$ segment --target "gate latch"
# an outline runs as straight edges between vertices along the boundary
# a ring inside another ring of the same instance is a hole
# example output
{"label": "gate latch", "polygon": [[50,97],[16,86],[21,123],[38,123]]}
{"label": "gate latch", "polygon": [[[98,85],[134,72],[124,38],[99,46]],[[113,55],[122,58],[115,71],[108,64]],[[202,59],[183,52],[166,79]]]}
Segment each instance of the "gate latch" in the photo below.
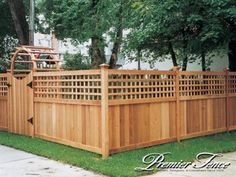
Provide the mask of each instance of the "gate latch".
{"label": "gate latch", "polygon": [[33,125],[33,117],[32,117],[27,120],[27,121]]}
{"label": "gate latch", "polygon": [[32,81],[26,85],[32,89],[33,87],[33,85]]}

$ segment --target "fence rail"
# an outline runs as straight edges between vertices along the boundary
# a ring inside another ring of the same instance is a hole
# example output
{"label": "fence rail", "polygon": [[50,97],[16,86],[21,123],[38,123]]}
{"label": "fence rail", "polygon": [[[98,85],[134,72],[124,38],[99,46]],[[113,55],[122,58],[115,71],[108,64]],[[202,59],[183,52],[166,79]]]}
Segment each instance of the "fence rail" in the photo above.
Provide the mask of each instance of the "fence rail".
{"label": "fence rail", "polygon": [[[174,141],[219,132],[232,130],[236,130],[236,114],[234,107],[236,107],[236,73],[227,71],[219,72],[201,72],[179,71],[175,69],[172,71],[152,71],[148,70],[144,71],[132,70],[109,70],[104,64],[100,70],[76,71],[44,72],[37,72],[33,73],[34,127],[34,136],[103,154],[104,158],[110,154],[130,149],[149,146],[166,142]],[[11,100],[14,96],[9,90],[12,80],[10,75],[4,74],[0,74],[0,128],[8,129],[10,117],[12,116],[8,115]]]}

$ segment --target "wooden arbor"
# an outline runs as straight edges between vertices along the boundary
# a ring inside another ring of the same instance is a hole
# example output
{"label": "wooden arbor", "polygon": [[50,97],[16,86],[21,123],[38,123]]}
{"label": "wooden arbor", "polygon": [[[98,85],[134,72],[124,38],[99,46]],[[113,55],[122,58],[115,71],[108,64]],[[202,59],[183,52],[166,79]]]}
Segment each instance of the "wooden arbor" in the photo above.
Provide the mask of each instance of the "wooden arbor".
{"label": "wooden arbor", "polygon": [[12,75],[21,74],[27,74],[31,72],[31,71],[35,72],[44,71],[58,71],[60,70],[60,66],[59,61],[60,63],[59,57],[59,53],[55,52],[53,48],[40,47],[32,46],[18,46],[13,54],[12,52],[11,65],[10,71]]}
{"label": "wooden arbor", "polygon": [[33,72],[48,71],[59,71],[60,67],[58,54],[52,48],[29,46],[20,46],[16,48],[16,51],[12,54],[11,63],[11,67],[9,71],[11,73],[8,77],[8,91],[9,113],[9,131],[15,133],[27,135],[34,136],[34,103],[33,76]]}

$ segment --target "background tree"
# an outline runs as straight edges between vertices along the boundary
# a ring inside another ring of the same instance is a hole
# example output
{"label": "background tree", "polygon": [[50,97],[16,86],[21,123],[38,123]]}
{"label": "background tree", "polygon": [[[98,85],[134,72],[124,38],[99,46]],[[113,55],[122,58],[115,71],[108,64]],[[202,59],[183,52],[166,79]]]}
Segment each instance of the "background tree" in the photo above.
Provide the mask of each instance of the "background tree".
{"label": "background tree", "polygon": [[[40,19],[36,19],[37,30],[46,33],[54,32],[59,39],[71,38],[74,43],[77,44],[90,41],[89,52],[93,68],[97,68],[102,63],[106,62],[106,58],[104,50],[108,43],[112,42],[111,56],[109,62],[111,68],[115,67],[121,49],[127,51],[123,53],[134,58],[134,54],[139,54],[139,57],[151,63],[155,63],[158,59],[162,61],[170,58],[174,66],[181,65],[183,70],[186,70],[188,62],[197,62],[200,58],[203,71],[207,70],[208,63],[211,54],[228,51],[229,65],[230,69],[236,72],[236,29],[236,4],[235,0],[214,0],[216,1],[202,0],[197,1],[189,0],[184,1],[172,0],[159,0],[155,1],[151,0],[93,0],[83,1],[73,0],[69,1],[51,0],[37,0],[37,4],[36,12],[43,15]],[[10,39],[18,38],[21,44],[28,44],[28,1],[19,0],[15,1],[11,0],[2,1],[1,0],[0,4],[4,8],[8,3],[9,7],[2,10],[5,17],[0,20],[9,30],[4,32],[0,37],[11,44]],[[124,30],[129,31],[128,38],[124,35]]]}
{"label": "background tree", "polygon": [[[224,24],[225,30],[227,33],[223,38],[227,40],[228,48],[229,67],[231,71],[236,71],[236,1],[232,0],[226,0],[222,2],[218,1],[214,2],[212,2],[212,11],[213,13],[212,14],[217,16],[217,17],[222,20],[220,21]],[[214,8],[216,8],[221,9],[214,13]]]}
{"label": "background tree", "polygon": [[16,33],[20,44],[25,45],[29,44],[29,26],[26,20],[25,6],[23,2],[23,0],[7,0],[10,10],[11,14],[14,24]]}
{"label": "background tree", "polygon": [[47,15],[50,27],[54,32],[59,39],[71,38],[76,44],[85,42],[89,40],[91,41],[91,45],[89,51],[91,58],[91,63],[94,68],[98,68],[101,63],[105,62],[105,55],[104,48],[105,46],[103,34],[108,30],[108,27],[106,18],[102,12],[106,5],[101,0],[79,1],[75,0],[69,1],[52,0],[50,1],[43,1],[41,6],[44,7],[41,9],[47,9],[47,6],[50,6],[50,12],[47,10],[42,13]]}
{"label": "background tree", "polygon": [[[29,32],[27,18],[28,20],[29,8],[29,1],[27,0],[0,0],[0,9],[1,13],[0,26],[0,63],[1,67],[0,68],[4,68],[9,67],[9,63],[8,61],[10,58],[10,54],[18,44],[25,45],[29,44]],[[40,26],[39,19],[35,18],[36,29],[42,29],[42,26]],[[38,12],[38,8],[36,8],[36,15]]]}
{"label": "background tree", "polygon": [[[227,44],[232,42],[236,33],[233,31],[235,23],[235,1],[231,0],[219,1],[214,1],[202,0],[196,1],[190,0],[182,1],[174,0],[158,1],[147,0],[143,1],[137,1],[134,4],[134,18],[137,22],[131,27],[133,30],[128,39],[131,49],[141,49],[150,51],[149,53],[155,53],[162,57],[168,53],[171,57],[174,66],[182,63],[182,70],[187,70],[187,62],[201,58],[202,62],[202,69],[206,71],[206,58],[208,55],[217,51],[225,51],[221,49],[227,49]],[[233,55],[235,50],[230,48],[230,55]]]}
{"label": "background tree", "polygon": [[118,57],[119,52],[123,42],[123,30],[125,29],[127,16],[128,16],[130,1],[120,0],[99,0],[79,1],[73,0],[75,1],[64,2],[57,0],[44,0],[40,3],[41,11],[47,18],[45,22],[49,25],[50,30],[46,30],[48,31],[53,30],[59,39],[71,38],[75,44],[91,41],[91,45],[89,48],[89,52],[91,59],[92,66],[95,68],[98,68],[100,64],[106,62],[105,53],[104,49],[108,44],[108,42],[112,42],[113,44],[111,52],[112,54],[108,63],[110,64],[110,68],[115,68]]}
{"label": "background tree", "polygon": [[10,54],[12,50],[15,46],[17,42],[16,37],[16,33],[14,27],[13,21],[11,16],[10,11],[8,4],[5,0],[1,0],[0,3],[1,18],[0,19],[0,72],[6,72],[6,70],[9,65],[8,61],[10,57]]}
{"label": "background tree", "polygon": [[[115,27],[114,30],[115,35],[114,39],[113,43],[114,41],[113,47],[111,52],[112,52],[110,59],[109,64],[110,69],[115,68],[118,58],[118,54],[120,51],[121,46],[123,38],[124,20],[124,16],[125,0],[121,0],[116,4],[118,5],[112,6],[116,8],[110,8],[113,9],[109,12],[113,14],[115,13],[116,20],[110,22],[114,22],[113,25]],[[116,10],[117,9],[119,10]]]}

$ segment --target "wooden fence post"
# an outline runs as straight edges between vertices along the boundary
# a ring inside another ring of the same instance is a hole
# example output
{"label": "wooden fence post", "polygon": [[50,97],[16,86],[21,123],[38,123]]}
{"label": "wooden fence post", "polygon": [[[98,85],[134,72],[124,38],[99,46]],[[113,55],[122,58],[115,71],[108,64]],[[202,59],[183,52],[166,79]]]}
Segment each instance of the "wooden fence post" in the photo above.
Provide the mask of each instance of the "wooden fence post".
{"label": "wooden fence post", "polygon": [[14,110],[10,107],[12,107],[12,101],[10,101],[11,97],[11,89],[10,89],[12,82],[12,75],[9,73],[7,73],[7,82],[8,86],[7,101],[7,129],[8,127],[7,131],[10,132],[11,132],[12,128],[10,123],[13,121],[11,121],[12,115],[12,111],[10,110]]}
{"label": "wooden fence post", "polygon": [[103,65],[100,65],[101,71],[101,95],[102,93],[101,100],[101,109],[102,123],[101,127],[102,126],[101,130],[102,132],[102,156],[103,158],[107,158],[109,155],[109,124],[108,111],[109,107],[108,102],[108,71],[109,65],[105,64],[101,64]]}
{"label": "wooden fence post", "polygon": [[229,92],[229,68],[225,68],[224,70],[226,74],[225,75],[225,83],[226,81],[225,86],[226,102],[226,124],[227,132],[229,132],[230,128],[230,115],[229,117],[230,107]]}
{"label": "wooden fence post", "polygon": [[173,69],[172,69],[175,73],[175,86],[176,102],[176,133],[177,141],[180,142],[181,136],[180,138],[181,126],[180,111],[180,106],[179,91],[179,69],[181,68],[177,67],[173,67]]}

